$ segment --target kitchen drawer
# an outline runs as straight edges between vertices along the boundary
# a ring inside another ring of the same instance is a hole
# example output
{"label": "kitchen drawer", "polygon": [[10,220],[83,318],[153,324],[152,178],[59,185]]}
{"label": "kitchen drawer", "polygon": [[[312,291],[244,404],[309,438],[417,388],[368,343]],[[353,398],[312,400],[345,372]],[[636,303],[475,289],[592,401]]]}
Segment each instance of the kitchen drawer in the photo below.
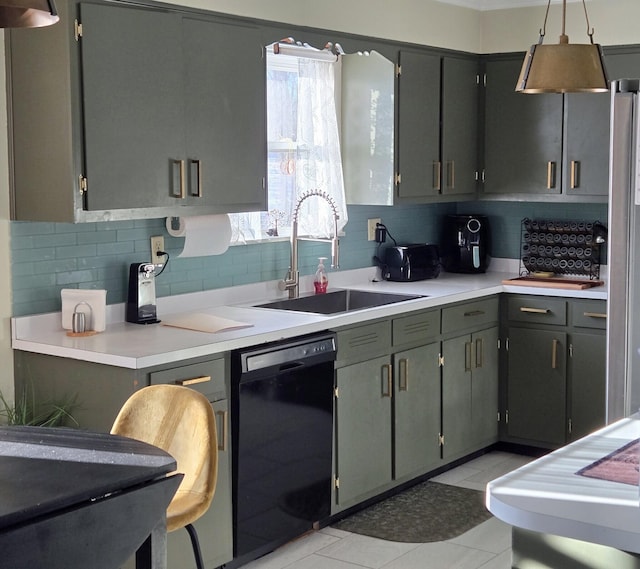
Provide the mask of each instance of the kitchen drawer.
{"label": "kitchen drawer", "polygon": [[364,325],[345,329],[341,329],[337,331],[337,344],[338,348],[336,365],[340,366],[358,362],[368,359],[372,356],[378,356],[390,353],[391,341],[391,322],[387,320]]}
{"label": "kitchen drawer", "polygon": [[412,343],[420,343],[438,336],[440,332],[440,322],[441,324],[440,310],[433,310],[435,311],[424,312],[396,318],[392,319],[392,341],[394,346]]}
{"label": "kitchen drawer", "polygon": [[499,307],[499,302],[497,296],[454,306],[447,307],[442,310],[442,333],[445,334],[460,330],[464,330],[498,321]]}
{"label": "kitchen drawer", "polygon": [[578,327],[601,329],[606,329],[606,324],[607,320],[606,315],[606,301],[602,300],[575,300],[571,302],[571,321],[573,326]]}
{"label": "kitchen drawer", "polygon": [[525,322],[529,322],[537,324],[550,324],[563,326],[567,324],[567,302],[565,299],[543,296],[508,296],[508,318],[510,321]]}
{"label": "kitchen drawer", "polygon": [[150,373],[150,385],[163,384],[172,384],[188,386],[202,393],[209,398],[210,401],[215,401],[226,398],[225,375],[225,360],[223,357],[213,360]]}

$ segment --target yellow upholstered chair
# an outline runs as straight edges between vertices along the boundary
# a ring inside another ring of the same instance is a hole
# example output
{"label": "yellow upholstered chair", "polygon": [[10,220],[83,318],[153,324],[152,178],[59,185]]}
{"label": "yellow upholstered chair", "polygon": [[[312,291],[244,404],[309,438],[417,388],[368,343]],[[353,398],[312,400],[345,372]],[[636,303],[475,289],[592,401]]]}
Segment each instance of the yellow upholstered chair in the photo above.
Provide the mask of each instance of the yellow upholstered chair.
{"label": "yellow upholstered chair", "polygon": [[174,457],[177,463],[177,472],[183,473],[184,477],[167,510],[167,532],[184,527],[189,533],[198,569],[204,569],[198,538],[192,523],[208,510],[214,494],[217,478],[217,441],[215,417],[210,403],[204,395],[190,388],[176,385],[153,385],[137,391],[125,402],[114,423],[111,433],[143,441],[163,449]]}

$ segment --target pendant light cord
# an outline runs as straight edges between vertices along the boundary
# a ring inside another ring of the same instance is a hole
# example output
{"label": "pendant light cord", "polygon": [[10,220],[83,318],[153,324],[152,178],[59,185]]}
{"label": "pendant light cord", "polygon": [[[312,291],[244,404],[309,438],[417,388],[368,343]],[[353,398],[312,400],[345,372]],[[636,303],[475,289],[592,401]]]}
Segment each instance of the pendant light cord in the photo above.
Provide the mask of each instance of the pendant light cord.
{"label": "pendant light cord", "polygon": [[594,32],[594,28],[591,28],[588,16],[585,0],[583,0],[583,5],[587,27],[587,35],[589,36],[591,44],[594,44],[593,38]]}
{"label": "pendant light cord", "polygon": [[549,12],[550,4],[551,0],[548,0],[545,16],[542,29],[539,30],[539,35],[540,33],[538,44],[542,44],[543,42],[543,38],[545,37],[546,33],[546,26]]}

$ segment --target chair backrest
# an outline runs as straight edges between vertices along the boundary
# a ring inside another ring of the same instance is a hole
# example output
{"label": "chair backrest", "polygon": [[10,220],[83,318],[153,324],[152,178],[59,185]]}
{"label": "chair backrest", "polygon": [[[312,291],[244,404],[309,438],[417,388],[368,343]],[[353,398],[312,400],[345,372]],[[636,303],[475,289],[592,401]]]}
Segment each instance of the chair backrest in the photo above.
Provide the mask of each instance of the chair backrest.
{"label": "chair backrest", "polygon": [[178,472],[184,473],[184,477],[167,511],[167,530],[173,531],[193,522],[207,510],[213,497],[217,480],[217,440],[215,416],[210,403],[204,395],[188,387],[172,385],[153,385],[135,392],[124,404],[113,425],[111,433],[143,441],[163,449],[176,459]]}

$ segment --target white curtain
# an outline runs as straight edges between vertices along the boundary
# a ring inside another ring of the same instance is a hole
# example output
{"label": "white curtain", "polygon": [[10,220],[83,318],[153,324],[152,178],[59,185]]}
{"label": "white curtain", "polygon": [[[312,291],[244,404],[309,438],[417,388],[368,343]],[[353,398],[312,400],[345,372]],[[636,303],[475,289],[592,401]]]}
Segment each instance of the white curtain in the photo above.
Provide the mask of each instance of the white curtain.
{"label": "white curtain", "polygon": [[[277,236],[289,236],[293,211],[299,197],[310,190],[319,190],[329,195],[337,207],[339,218],[338,231],[342,231],[348,220],[342,169],[336,97],[336,78],[341,64],[268,53],[270,74],[267,85],[268,133],[270,155],[269,174],[269,212],[231,214],[233,235],[231,241],[237,243],[273,237],[277,227]],[[302,202],[299,214],[299,235],[329,238],[334,234],[333,210],[322,197],[312,196]],[[291,83],[291,74],[285,72],[292,69],[297,73],[297,85]]]}
{"label": "white curtain", "polygon": [[[336,64],[299,58],[297,142],[296,169],[296,198],[310,190],[317,189],[326,192],[333,200],[339,212],[339,222],[338,231],[342,230],[348,221],[341,158],[337,113],[335,101],[335,79],[334,68]],[[318,197],[311,197],[302,202],[299,218],[299,234],[317,237],[332,237],[334,230],[333,213],[326,201]]]}

